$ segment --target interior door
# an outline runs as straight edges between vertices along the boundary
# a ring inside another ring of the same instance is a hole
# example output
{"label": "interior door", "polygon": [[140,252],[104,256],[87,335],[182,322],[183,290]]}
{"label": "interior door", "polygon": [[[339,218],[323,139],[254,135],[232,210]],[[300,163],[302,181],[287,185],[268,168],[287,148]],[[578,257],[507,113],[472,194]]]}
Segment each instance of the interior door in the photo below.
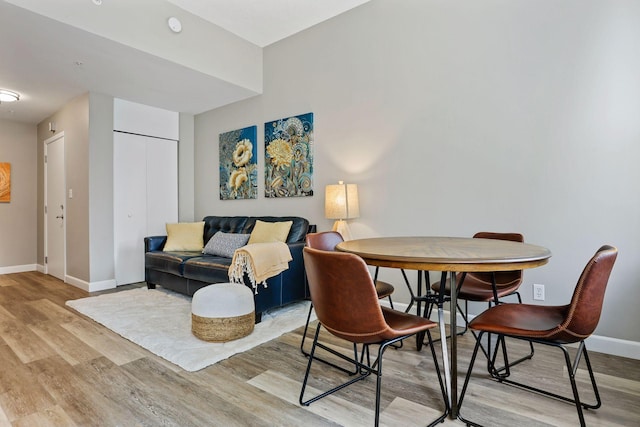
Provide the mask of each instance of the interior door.
{"label": "interior door", "polygon": [[178,142],[173,140],[154,138],[147,138],[147,225],[146,236],[166,235],[166,223],[178,222]]}
{"label": "interior door", "polygon": [[65,195],[66,190],[65,173],[65,154],[64,133],[45,141],[45,174],[46,178],[45,187],[45,223],[46,227],[45,260],[46,273],[64,281],[66,272],[65,230],[66,226]]}
{"label": "interior door", "polygon": [[144,259],[143,240],[146,235],[146,188],[147,184],[146,169],[146,138],[138,135],[114,132],[114,252],[114,258],[116,286],[144,281]]}

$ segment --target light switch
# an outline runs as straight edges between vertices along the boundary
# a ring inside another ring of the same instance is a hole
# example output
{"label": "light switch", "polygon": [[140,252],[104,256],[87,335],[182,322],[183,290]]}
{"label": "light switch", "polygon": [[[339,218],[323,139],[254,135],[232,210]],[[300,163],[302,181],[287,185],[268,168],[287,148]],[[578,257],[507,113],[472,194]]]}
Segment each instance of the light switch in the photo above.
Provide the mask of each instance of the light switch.
{"label": "light switch", "polygon": [[74,190],[70,189],[68,191],[68,198],[71,199],[73,198],[73,191]]}

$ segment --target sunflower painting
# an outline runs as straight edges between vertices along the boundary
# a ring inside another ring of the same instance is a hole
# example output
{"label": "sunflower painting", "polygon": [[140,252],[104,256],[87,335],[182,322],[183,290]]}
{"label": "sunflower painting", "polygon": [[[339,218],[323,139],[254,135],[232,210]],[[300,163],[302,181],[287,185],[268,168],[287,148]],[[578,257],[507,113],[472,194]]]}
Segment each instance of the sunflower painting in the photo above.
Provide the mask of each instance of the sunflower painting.
{"label": "sunflower painting", "polygon": [[313,195],[313,112],[301,115],[265,123],[265,197],[271,198],[282,197],[304,197]]}
{"label": "sunflower painting", "polygon": [[220,184],[220,200],[249,199],[257,199],[257,125],[241,129],[219,134]]}
{"label": "sunflower painting", "polygon": [[0,163],[0,202],[11,202],[11,163]]}

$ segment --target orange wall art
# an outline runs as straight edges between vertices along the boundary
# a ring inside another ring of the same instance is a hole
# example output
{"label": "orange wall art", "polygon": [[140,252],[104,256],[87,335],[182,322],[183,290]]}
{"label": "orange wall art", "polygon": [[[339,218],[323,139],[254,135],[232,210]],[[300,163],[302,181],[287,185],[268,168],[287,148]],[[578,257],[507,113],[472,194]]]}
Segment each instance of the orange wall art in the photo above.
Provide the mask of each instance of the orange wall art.
{"label": "orange wall art", "polygon": [[4,163],[0,162],[0,202],[10,202],[11,198],[11,163]]}

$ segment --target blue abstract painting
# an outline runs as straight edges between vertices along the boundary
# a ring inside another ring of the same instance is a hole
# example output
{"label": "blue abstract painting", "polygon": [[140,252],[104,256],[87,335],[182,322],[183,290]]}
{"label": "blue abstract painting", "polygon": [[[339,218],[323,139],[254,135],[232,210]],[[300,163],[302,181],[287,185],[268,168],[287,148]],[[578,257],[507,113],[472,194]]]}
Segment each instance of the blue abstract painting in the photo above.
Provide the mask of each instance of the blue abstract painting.
{"label": "blue abstract painting", "polygon": [[220,183],[220,200],[257,199],[257,125],[224,133],[219,135]]}
{"label": "blue abstract painting", "polygon": [[313,113],[305,114],[265,123],[265,197],[269,198],[286,197],[304,197],[313,195]]}

